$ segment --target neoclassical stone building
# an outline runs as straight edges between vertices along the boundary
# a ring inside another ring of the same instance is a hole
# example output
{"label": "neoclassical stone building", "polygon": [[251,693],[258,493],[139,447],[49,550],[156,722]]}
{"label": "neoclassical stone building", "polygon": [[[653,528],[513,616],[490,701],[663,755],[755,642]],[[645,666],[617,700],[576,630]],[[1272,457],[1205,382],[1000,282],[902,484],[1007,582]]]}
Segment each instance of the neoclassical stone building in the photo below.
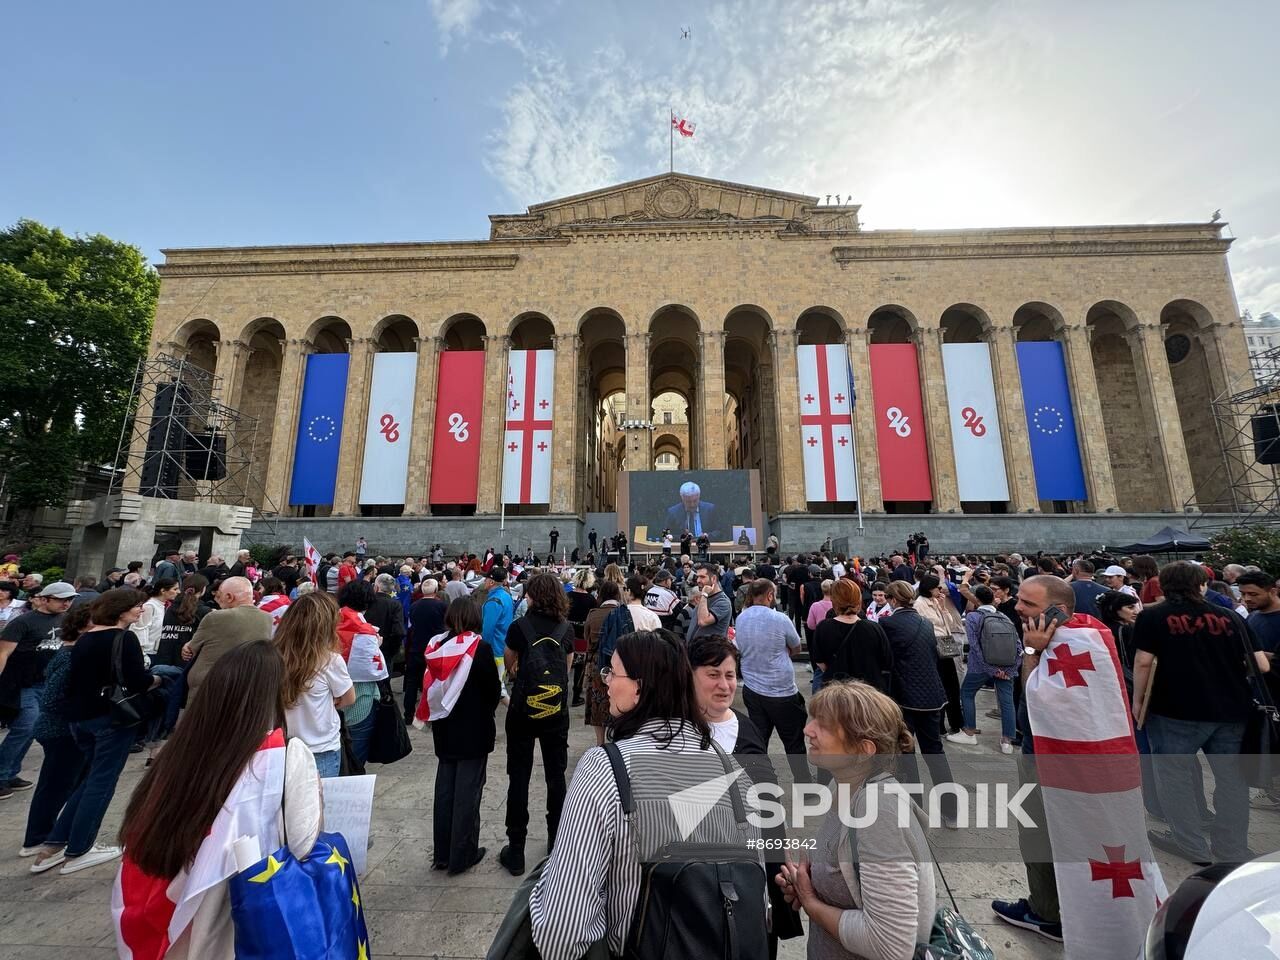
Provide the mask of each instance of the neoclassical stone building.
{"label": "neoclassical stone building", "polygon": [[[531,206],[524,214],[490,216],[489,239],[476,241],[166,250],[152,352],[185,357],[221,377],[222,401],[258,418],[251,499],[266,517],[486,517],[500,512],[500,437],[509,350],[554,348],[556,403],[551,504],[508,511],[568,518],[612,510],[613,470],[654,468],[655,455],[674,453],[684,468],[758,469],[766,513],[775,524],[851,514],[852,503],[807,503],[803,483],[796,345],[846,342],[859,397],[854,416],[862,511],[869,516],[931,515],[1182,513],[1217,501],[1226,480],[1211,408],[1212,398],[1248,383],[1249,362],[1219,223],[915,231],[861,230],[856,205],[830,206],[806,196],[674,173]],[[941,358],[944,343],[988,343],[1009,489],[1007,502],[960,501]],[[1062,343],[1087,490],[1082,502],[1042,502],[1036,493],[1016,345],[1046,339]],[[916,344],[933,495],[927,503],[885,500],[877,448],[869,344]],[[482,448],[475,508],[429,504],[439,356],[451,350],[484,350]],[[403,506],[362,508],[358,497],[373,356],[388,351],[417,354],[409,476]],[[309,353],[350,353],[344,423],[338,479],[331,507],[291,507],[288,494],[304,368]],[[680,430],[616,429],[604,401],[624,394],[624,421],[654,421],[653,398],[674,394],[685,402],[688,423]]]}

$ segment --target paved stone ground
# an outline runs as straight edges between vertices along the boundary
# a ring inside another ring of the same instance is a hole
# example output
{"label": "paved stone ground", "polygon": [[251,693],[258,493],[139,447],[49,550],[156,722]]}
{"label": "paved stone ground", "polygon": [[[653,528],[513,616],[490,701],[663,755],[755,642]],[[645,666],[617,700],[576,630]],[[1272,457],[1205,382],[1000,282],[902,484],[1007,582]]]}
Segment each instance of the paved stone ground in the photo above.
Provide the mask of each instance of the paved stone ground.
{"label": "paved stone ground", "polygon": [[[374,956],[483,958],[517,881],[496,863],[496,855],[504,841],[505,768],[500,717],[498,750],[492,755],[483,803],[481,841],[489,850],[483,863],[455,879],[429,869],[432,789],[435,767],[429,732],[411,731],[415,752],[397,765],[369,768],[378,775],[368,874],[361,878]],[[54,870],[36,877],[27,872],[30,861],[17,858],[31,793],[24,792],[0,804],[0,958],[73,960],[116,957],[109,905],[116,864],[104,865],[64,878]],[[933,837],[948,853],[945,872],[963,914],[982,932],[1001,960],[1061,957],[1061,946],[995,921],[988,906],[992,898],[1013,899],[1025,894],[1025,877],[1013,832],[961,831]],[[141,755],[130,757],[99,839],[105,842],[115,837],[128,796],[144,770]],[[947,746],[952,757],[984,761],[1003,767],[1013,763],[996,749],[998,723],[986,719],[980,745],[972,747]],[[1259,852],[1280,849],[1280,813],[1252,811],[1250,845]],[[530,858],[535,861],[544,852],[539,832],[545,829],[539,810],[545,796],[536,764],[532,789]],[[594,741],[593,732],[576,720],[571,732],[570,769]],[[1171,889],[1192,871],[1187,863],[1161,855],[1165,881]],[[37,744],[29,753],[22,776],[35,781],[42,756]],[[779,956],[791,960],[805,956],[803,939],[785,942]],[[994,696],[985,691],[978,697],[979,715],[994,706]],[[808,690],[808,666],[796,665],[802,689]]]}

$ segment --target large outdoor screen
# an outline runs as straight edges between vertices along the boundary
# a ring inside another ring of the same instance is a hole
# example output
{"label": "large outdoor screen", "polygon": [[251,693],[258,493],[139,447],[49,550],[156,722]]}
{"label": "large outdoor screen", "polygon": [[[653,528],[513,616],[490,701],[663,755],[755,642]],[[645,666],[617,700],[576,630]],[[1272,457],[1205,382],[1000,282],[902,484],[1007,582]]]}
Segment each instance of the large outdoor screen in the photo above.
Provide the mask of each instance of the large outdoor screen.
{"label": "large outdoor screen", "polygon": [[659,544],[666,529],[677,542],[686,529],[695,537],[705,532],[713,543],[756,549],[763,540],[758,472],[747,470],[676,470],[669,471],[625,472],[620,475],[618,505],[620,525],[632,540],[634,550],[643,550],[645,544]]}

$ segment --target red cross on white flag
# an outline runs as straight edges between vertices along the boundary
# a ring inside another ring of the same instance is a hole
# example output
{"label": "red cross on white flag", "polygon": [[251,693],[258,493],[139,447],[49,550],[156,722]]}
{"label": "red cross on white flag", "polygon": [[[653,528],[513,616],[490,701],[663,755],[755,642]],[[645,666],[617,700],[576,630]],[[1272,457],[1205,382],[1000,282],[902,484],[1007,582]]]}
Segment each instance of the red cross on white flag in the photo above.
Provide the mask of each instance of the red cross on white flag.
{"label": "red cross on white flag", "polygon": [[551,447],[553,428],[554,349],[540,350],[513,350],[510,355],[507,422],[503,450],[503,499],[505,503],[550,503]]}
{"label": "red cross on white flag", "polygon": [[1141,774],[1122,671],[1111,633],[1099,620],[1078,614],[1057,629],[1025,687],[1025,696],[1034,742],[1036,769],[1042,789],[1060,902],[1067,957],[1140,957],[1148,925],[1167,891],[1149,846],[1141,790]]}
{"label": "red cross on white flag", "polygon": [[844,344],[801,345],[797,349],[800,418],[806,497],[810,501],[851,501],[859,499],[852,429],[847,350]]}

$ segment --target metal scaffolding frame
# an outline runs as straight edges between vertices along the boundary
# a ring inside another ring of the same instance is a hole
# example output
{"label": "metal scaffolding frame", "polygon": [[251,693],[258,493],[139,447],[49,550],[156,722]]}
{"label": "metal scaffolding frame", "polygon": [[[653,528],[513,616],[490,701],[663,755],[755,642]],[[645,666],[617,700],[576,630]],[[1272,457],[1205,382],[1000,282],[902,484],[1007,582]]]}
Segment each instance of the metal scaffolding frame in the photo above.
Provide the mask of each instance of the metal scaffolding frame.
{"label": "metal scaffolding frame", "polygon": [[[135,488],[142,496],[200,501],[241,506],[269,506],[253,477],[252,464],[259,421],[221,402],[222,379],[183,358],[162,353],[138,362],[128,411],[121,428],[115,471],[109,494],[119,492],[121,488]],[[129,456],[134,451],[144,451],[140,457]]]}
{"label": "metal scaffolding frame", "polygon": [[1255,356],[1252,366],[1253,385],[1237,381],[1210,403],[1223,461],[1197,490],[1186,506],[1201,509],[1189,525],[1194,528],[1207,529],[1241,525],[1280,525],[1280,465],[1258,463],[1258,456],[1270,453],[1280,459],[1280,346]]}

